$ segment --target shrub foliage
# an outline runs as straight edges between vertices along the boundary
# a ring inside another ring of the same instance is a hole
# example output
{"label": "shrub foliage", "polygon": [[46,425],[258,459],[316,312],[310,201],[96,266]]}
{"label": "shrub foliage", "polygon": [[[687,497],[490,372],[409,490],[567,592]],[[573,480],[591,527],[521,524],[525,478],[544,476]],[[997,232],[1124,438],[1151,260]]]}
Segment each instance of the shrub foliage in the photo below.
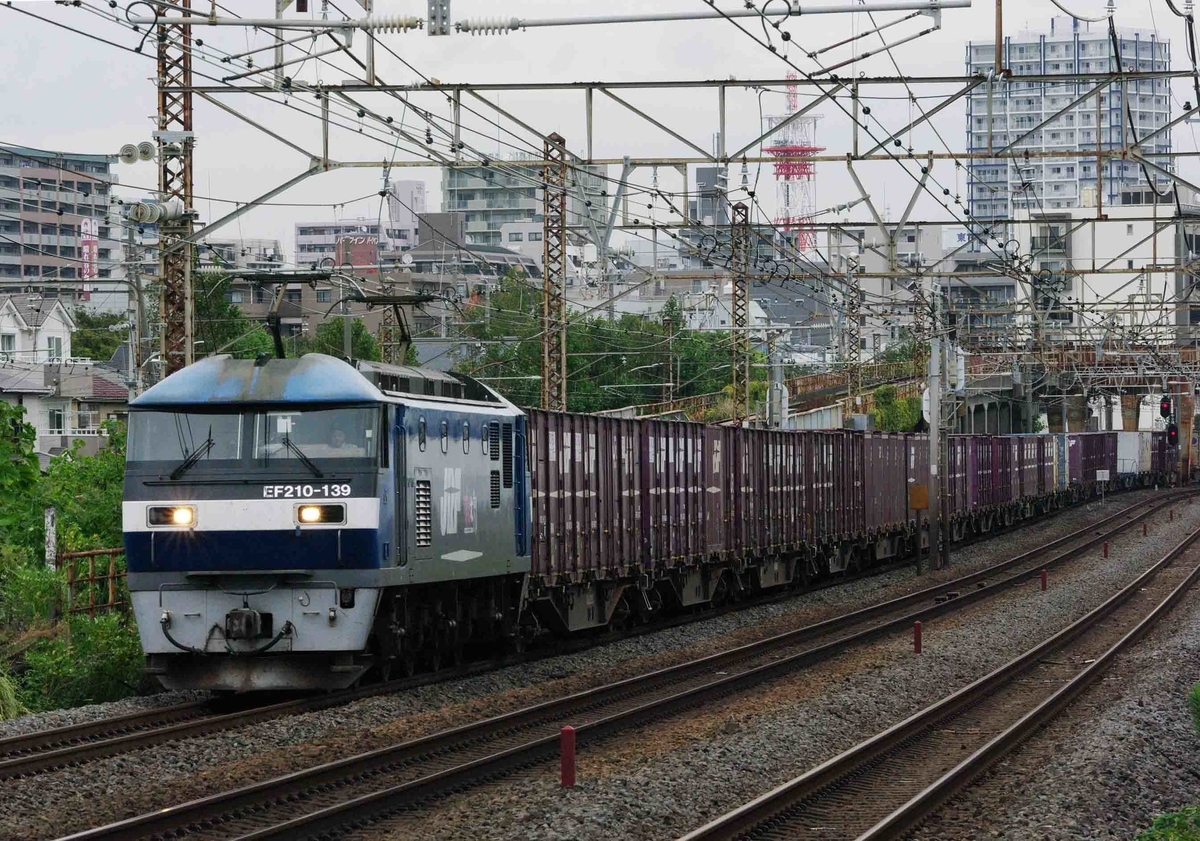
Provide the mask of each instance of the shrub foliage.
{"label": "shrub foliage", "polygon": [[61,552],[121,546],[120,500],[124,473],[125,435],[122,424],[108,424],[108,446],[95,456],[83,456],[78,447],[54,458],[43,476],[34,453],[34,430],[24,421],[23,408],[0,402],[0,719],[22,714],[26,709],[36,711],[116,699],[134,693],[140,677],[141,651],[136,631],[128,617],[121,614],[61,619],[65,607],[66,579],[64,571],[48,569],[44,562],[44,508],[53,505],[58,511],[58,545]]}

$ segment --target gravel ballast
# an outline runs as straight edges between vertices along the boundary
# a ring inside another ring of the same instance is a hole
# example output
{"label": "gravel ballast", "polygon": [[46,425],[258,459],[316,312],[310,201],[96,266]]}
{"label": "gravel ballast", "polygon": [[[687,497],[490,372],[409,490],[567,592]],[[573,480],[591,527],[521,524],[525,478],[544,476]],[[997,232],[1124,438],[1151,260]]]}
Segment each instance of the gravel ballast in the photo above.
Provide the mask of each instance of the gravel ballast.
{"label": "gravel ballast", "polygon": [[929,841],[964,841],[981,837],[1026,841],[1050,841],[1061,839],[1130,839],[1149,826],[1156,815],[1200,804],[1200,742],[1187,705],[1187,694],[1200,678],[1200,588],[1194,588],[1166,619],[1132,649],[1122,654],[1100,684],[1093,686],[1059,718],[928,822],[915,837]]}
{"label": "gravel ballast", "polygon": [[1049,591],[1041,593],[1035,580],[925,627],[925,654],[913,656],[907,634],[860,649],[763,688],[580,751],[578,787],[568,791],[557,787],[557,768],[549,763],[503,781],[455,797],[421,815],[395,819],[355,834],[355,838],[374,839],[424,836],[451,839],[656,839],[677,837],[746,802],[895,723],[1025,651],[1111,596],[1200,524],[1200,507],[1192,506],[1171,522],[1156,516],[1149,538],[1125,537],[1112,541],[1109,560],[1076,561],[1051,573]]}
{"label": "gravel ballast", "polygon": [[[22,781],[7,782],[0,837],[45,837],[116,819],[378,746],[383,740],[411,737],[658,667],[719,648],[725,648],[951,578],[1008,557],[1109,515],[1154,492],[1146,491],[1110,499],[1107,504],[1086,506],[955,553],[952,570],[916,577],[910,569],[895,570],[782,602],[758,607],[576,653],[530,663],[463,680],[452,681],[108,759]],[[843,676],[808,681],[809,697],[796,696],[794,721],[783,729],[805,728],[806,715],[817,730],[821,749],[815,752],[804,746],[744,759],[764,778],[777,778],[782,766],[792,770],[828,754],[827,745],[848,744],[873,723],[903,713],[974,676],[999,636],[993,630],[967,646],[965,661],[942,652],[924,661],[943,663],[938,669],[891,676],[872,690],[849,685],[860,667],[873,680],[891,667],[887,663],[908,645],[902,641],[875,653],[853,664],[842,663]],[[702,749],[690,744],[672,749],[701,752],[682,757],[685,767],[736,761],[744,752],[724,737],[750,739],[757,726],[722,712],[712,724],[722,738]],[[753,776],[743,788],[723,779],[721,796],[745,799],[765,787]],[[1055,614],[1074,612],[1088,597],[1079,593],[1077,605],[1057,584],[1051,591]],[[746,719],[773,710],[767,718],[778,720],[775,705],[787,699],[762,696],[760,714],[743,705]],[[643,803],[632,808],[654,816],[643,837],[661,837],[661,814]],[[97,717],[120,714],[111,704],[82,709]],[[1119,540],[1110,559],[1113,570],[1122,565]],[[1196,517],[1186,516],[1170,526],[1177,533]],[[647,790],[671,787],[660,775]],[[930,626],[926,644],[932,646],[939,626]],[[1099,577],[1089,586],[1099,594],[1106,585]],[[691,809],[679,827],[697,823]],[[17,724],[48,721],[39,716],[17,720]],[[588,781],[568,798],[582,795],[592,783]],[[1056,628],[1070,619],[1045,619]],[[46,803],[56,803],[54,815],[46,816]],[[528,826],[523,822],[508,828],[524,833]],[[688,743],[696,733],[678,737]]]}

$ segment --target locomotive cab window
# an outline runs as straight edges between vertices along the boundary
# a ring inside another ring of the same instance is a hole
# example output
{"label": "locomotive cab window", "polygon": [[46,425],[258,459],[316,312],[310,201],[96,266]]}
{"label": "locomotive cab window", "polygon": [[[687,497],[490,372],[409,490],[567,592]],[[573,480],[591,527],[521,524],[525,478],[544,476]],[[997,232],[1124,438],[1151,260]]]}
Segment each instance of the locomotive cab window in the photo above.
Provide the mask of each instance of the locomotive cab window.
{"label": "locomotive cab window", "polygon": [[376,458],[380,412],[373,408],[340,408],[336,409],[269,411],[258,413],[255,417],[255,456],[265,462],[302,461],[306,459],[351,459]]}
{"label": "locomotive cab window", "polygon": [[448,454],[449,436],[449,426],[448,421],[443,420],[441,423],[441,450],[443,454]]}
{"label": "locomotive cab window", "polygon": [[418,445],[420,451],[424,452],[426,448],[427,437],[426,430],[426,418],[420,417],[418,425]]}
{"label": "locomotive cab window", "polygon": [[127,451],[127,462],[162,462],[175,463],[187,460],[197,467],[212,462],[226,462],[239,460],[242,455],[242,441],[243,419],[240,413],[196,413],[160,411],[130,413],[130,441]]}
{"label": "locomotive cab window", "polygon": [[470,435],[470,429],[469,422],[464,421],[462,425],[462,447],[464,455],[469,453]]}

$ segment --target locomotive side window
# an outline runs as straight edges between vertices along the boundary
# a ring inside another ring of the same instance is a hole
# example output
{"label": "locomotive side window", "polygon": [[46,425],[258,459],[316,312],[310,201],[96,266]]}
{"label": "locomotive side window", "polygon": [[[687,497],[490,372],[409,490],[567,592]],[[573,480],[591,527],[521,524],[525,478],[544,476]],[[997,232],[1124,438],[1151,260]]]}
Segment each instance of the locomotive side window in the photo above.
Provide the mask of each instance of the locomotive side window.
{"label": "locomotive side window", "polygon": [[470,429],[469,422],[464,421],[462,425],[462,447],[464,455],[469,453],[470,435]]}
{"label": "locomotive side window", "polygon": [[381,409],[381,416],[379,445],[380,457],[380,466],[385,468],[389,466],[389,449],[390,427],[388,420],[388,408],[384,405]]}
{"label": "locomotive side window", "polygon": [[426,419],[422,416],[419,420],[418,429],[418,443],[420,451],[424,452],[426,448]]}
{"label": "locomotive side window", "polygon": [[444,454],[448,454],[449,434],[449,426],[447,421],[443,420],[441,423],[441,450]]}

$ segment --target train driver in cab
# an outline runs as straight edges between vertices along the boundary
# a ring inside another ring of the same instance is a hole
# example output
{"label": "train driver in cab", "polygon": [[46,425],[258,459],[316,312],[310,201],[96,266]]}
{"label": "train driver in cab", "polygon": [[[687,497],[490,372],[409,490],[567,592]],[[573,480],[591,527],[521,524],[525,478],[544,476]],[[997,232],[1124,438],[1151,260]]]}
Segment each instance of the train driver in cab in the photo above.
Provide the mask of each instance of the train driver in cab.
{"label": "train driver in cab", "polygon": [[346,433],[340,428],[334,427],[331,432],[330,441],[327,451],[328,457],[342,457],[346,458],[361,457],[365,456],[365,451],[362,447],[347,443]]}

